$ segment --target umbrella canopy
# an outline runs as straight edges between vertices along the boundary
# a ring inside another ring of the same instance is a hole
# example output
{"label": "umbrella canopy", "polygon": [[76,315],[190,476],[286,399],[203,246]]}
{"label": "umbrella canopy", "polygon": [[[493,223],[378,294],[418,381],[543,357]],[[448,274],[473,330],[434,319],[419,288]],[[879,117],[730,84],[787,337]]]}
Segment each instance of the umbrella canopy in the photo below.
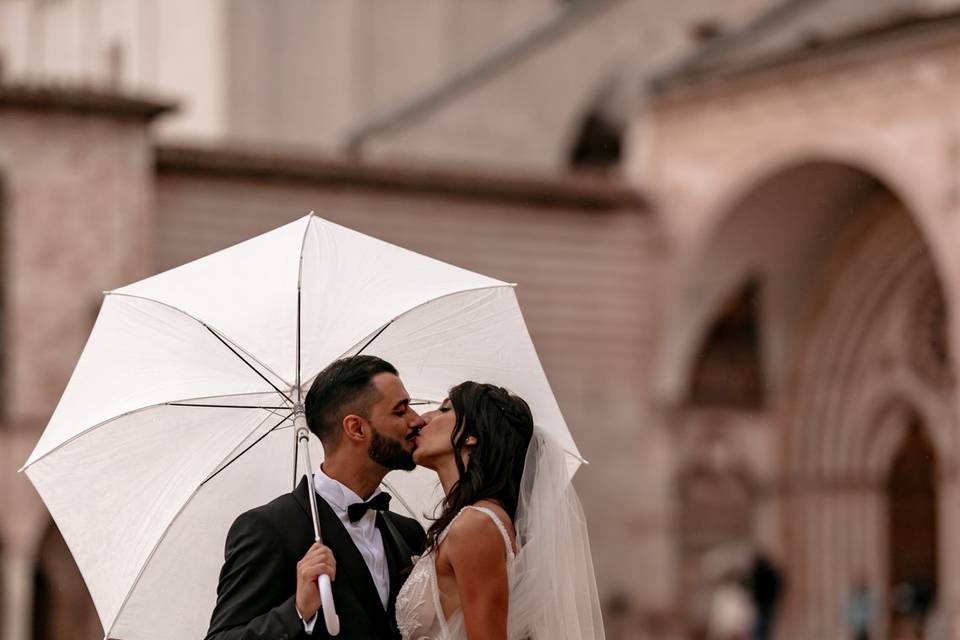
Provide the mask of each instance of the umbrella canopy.
{"label": "umbrella canopy", "polygon": [[[521,315],[512,285],[428,258],[310,215],[281,228],[175,269],[107,293],[92,333],[56,410],[24,468],[54,518],[85,579],[107,637],[137,640],[204,637],[212,610],[226,533],[235,516],[292,489],[297,473],[292,415],[316,374],[334,359],[363,352],[377,355],[395,364],[413,400],[437,404],[452,385],[467,379],[503,385],[528,400],[537,423],[567,449],[571,476],[581,460],[547,381]],[[389,473],[384,483],[417,518],[432,511],[441,495],[434,475],[421,470]],[[322,460],[322,452],[313,438],[313,460]]]}

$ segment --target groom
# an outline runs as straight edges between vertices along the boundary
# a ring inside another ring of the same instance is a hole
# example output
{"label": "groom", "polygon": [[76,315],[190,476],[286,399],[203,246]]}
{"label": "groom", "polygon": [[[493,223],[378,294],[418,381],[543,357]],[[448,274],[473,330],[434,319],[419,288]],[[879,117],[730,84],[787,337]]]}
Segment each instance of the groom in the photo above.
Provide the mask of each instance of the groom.
{"label": "groom", "polygon": [[392,469],[413,470],[413,437],[425,423],[409,405],[410,399],[392,364],[373,356],[355,356],[334,362],[318,375],[305,399],[305,415],[309,428],[321,440],[326,458],[313,479],[323,544],[314,544],[306,478],[294,491],[237,517],[226,538],[224,561],[217,590],[218,596],[206,640],[231,640],[329,638],[324,625],[317,582],[320,574],[330,574],[342,639],[399,639],[394,613],[395,599],[405,576],[409,573],[413,555],[422,552],[425,535],[418,521],[387,511],[389,496],[377,489],[384,476]]}

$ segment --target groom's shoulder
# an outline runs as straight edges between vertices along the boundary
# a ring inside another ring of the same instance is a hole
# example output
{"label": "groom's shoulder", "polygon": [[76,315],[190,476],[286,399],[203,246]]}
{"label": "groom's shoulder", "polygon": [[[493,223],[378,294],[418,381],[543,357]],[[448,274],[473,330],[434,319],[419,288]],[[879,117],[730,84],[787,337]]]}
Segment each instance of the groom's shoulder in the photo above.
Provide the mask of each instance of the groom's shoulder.
{"label": "groom's shoulder", "polygon": [[241,513],[234,521],[234,526],[257,528],[257,529],[268,528],[272,529],[277,525],[289,520],[290,514],[301,510],[294,493],[285,493],[268,502]]}

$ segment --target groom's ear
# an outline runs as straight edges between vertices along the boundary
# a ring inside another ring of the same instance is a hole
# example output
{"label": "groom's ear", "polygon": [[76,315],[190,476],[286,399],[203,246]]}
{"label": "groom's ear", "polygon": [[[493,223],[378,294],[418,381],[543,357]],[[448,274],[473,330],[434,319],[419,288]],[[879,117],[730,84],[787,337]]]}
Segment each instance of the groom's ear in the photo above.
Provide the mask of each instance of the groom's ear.
{"label": "groom's ear", "polygon": [[364,419],[354,414],[348,414],[343,419],[342,426],[344,437],[353,442],[361,442],[365,440],[367,431]]}

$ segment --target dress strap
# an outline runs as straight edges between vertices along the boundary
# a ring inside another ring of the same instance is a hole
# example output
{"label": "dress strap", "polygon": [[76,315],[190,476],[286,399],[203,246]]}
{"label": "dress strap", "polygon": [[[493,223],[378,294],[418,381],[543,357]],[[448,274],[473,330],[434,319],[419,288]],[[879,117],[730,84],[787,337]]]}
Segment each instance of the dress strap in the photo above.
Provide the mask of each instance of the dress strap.
{"label": "dress strap", "polygon": [[506,527],[497,514],[492,510],[486,507],[472,505],[468,505],[462,510],[471,509],[485,514],[492,519],[500,531],[504,541],[508,559],[512,561],[515,555],[511,541]]}

